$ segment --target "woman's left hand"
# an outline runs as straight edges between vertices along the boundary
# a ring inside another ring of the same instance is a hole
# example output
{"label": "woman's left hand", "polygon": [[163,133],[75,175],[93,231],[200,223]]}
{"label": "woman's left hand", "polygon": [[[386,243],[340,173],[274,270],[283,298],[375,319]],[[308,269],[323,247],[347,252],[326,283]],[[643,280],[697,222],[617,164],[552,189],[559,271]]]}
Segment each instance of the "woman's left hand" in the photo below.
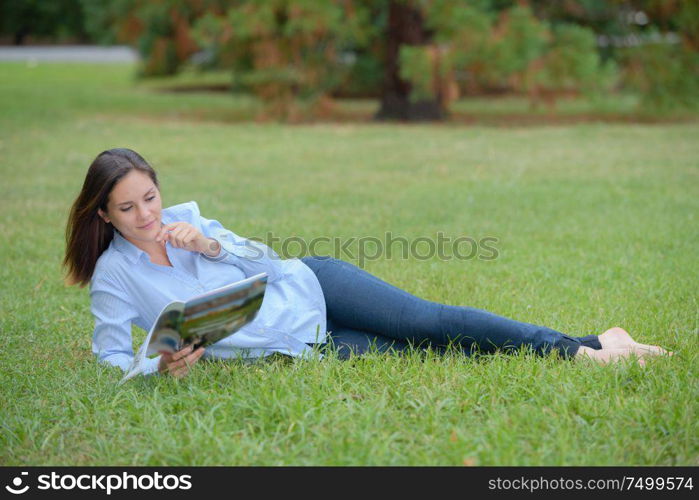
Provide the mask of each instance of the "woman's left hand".
{"label": "woman's left hand", "polygon": [[186,222],[175,222],[163,226],[156,237],[156,241],[164,244],[169,241],[173,247],[202,253],[208,250],[210,242],[208,238],[203,235],[197,228]]}

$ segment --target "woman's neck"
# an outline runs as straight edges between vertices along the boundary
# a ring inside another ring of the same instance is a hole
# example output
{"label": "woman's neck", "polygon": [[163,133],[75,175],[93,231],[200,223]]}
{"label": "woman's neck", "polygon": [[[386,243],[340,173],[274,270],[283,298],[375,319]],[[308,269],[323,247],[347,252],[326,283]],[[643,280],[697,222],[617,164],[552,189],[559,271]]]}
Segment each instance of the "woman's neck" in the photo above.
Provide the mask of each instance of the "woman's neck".
{"label": "woman's neck", "polygon": [[149,255],[151,262],[157,264],[166,266],[173,267],[166,250],[165,246],[158,243],[156,243],[156,246],[149,249],[143,249]]}
{"label": "woman's neck", "polygon": [[161,265],[164,265],[172,267],[165,245],[155,241],[150,242],[138,241],[134,241],[128,240],[136,247],[148,254],[151,262]]}

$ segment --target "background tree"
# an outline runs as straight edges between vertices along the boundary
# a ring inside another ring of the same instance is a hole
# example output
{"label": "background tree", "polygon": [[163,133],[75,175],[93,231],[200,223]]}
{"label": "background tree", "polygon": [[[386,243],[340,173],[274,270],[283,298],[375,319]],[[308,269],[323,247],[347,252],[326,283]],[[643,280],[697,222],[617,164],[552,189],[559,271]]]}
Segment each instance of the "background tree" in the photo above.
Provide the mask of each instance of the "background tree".
{"label": "background tree", "polygon": [[440,80],[442,74],[439,58],[439,50],[432,45],[434,32],[425,22],[425,11],[416,1],[406,0],[391,0],[387,2],[388,20],[385,35],[384,77],[380,108],[376,116],[379,119],[417,120],[442,120],[446,113],[446,100]]}
{"label": "background tree", "polygon": [[361,45],[365,38],[361,27],[367,25],[366,11],[350,2],[319,2],[312,0],[241,0],[221,14],[209,12],[195,23],[193,31],[200,45],[208,49],[219,66],[232,68],[236,87],[250,90],[267,104],[266,112],[272,116],[295,120],[303,113],[323,113],[330,105],[329,94],[347,78],[349,68],[342,56],[350,49]]}
{"label": "background tree", "polygon": [[669,110],[682,109],[695,109],[699,107],[699,3],[694,0],[678,0],[662,2],[658,0],[638,0],[632,3],[636,9],[635,13],[643,12],[644,16],[640,26],[636,23],[635,31],[645,35],[643,45],[634,45],[624,49],[618,57],[625,68],[627,80],[642,96],[642,105],[649,108]]}
{"label": "background tree", "polygon": [[55,0],[51,1],[33,0],[4,0],[0,5],[0,35],[10,37],[15,45],[23,45],[30,36],[39,40],[83,42],[88,41],[83,15],[81,0]]}
{"label": "background tree", "polygon": [[498,11],[489,3],[457,2],[444,0],[424,4],[425,16],[436,34],[434,43],[423,47],[402,46],[400,59],[401,73],[411,84],[415,98],[435,98],[446,104],[458,95],[457,74],[466,82],[467,91],[476,92],[492,89],[499,89],[528,94],[533,107],[544,101],[553,110],[557,96],[571,93],[600,91],[614,83],[614,65],[603,66],[596,48],[594,33],[590,29],[579,26],[560,24],[555,26],[536,17],[527,5],[517,5]]}
{"label": "background tree", "polygon": [[330,108],[332,95],[370,95],[380,97],[378,119],[437,120],[447,116],[451,102],[460,95],[495,91],[527,94],[533,107],[544,103],[552,110],[560,96],[607,91],[622,85],[641,92],[644,106],[671,108],[696,106],[698,93],[699,3],[692,0],[565,0],[330,0],[326,2],[303,0],[82,0],[87,24],[94,38],[110,32],[115,40],[126,41],[138,46],[144,61],[140,72],[145,75],[173,74],[194,61],[199,69],[231,69],[235,89],[251,91],[267,104],[265,115],[294,120],[304,115],[322,114]]}

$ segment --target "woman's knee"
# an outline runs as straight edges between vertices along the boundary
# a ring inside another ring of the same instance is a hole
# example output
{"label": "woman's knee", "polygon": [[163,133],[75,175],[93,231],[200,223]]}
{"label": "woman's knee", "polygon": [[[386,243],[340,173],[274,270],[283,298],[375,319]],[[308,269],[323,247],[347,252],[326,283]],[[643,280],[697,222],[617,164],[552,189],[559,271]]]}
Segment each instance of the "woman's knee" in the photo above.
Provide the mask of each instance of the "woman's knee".
{"label": "woman's knee", "polygon": [[380,335],[346,328],[342,328],[332,325],[333,327],[328,336],[328,347],[335,350],[339,358],[344,360],[348,359],[352,356],[361,356],[370,352],[388,353],[399,354],[407,351],[411,349],[411,345],[406,341],[390,338]]}

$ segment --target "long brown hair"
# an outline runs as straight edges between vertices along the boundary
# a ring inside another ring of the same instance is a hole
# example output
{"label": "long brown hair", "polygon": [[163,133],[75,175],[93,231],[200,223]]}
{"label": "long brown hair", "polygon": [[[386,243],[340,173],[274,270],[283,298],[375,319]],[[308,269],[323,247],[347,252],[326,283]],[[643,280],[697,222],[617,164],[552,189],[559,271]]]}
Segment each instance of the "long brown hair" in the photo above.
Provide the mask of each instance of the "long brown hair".
{"label": "long brown hair", "polygon": [[113,239],[114,231],[112,224],[104,222],[98,213],[98,208],[106,213],[110,193],[118,182],[127,174],[134,169],[147,173],[157,187],[159,186],[156,173],[143,157],[134,151],[126,148],[115,148],[100,153],[90,165],[81,191],[72,205],[66,228],[66,252],[63,265],[67,270],[66,282],[70,285],[86,286],[90,282],[98,259]]}

